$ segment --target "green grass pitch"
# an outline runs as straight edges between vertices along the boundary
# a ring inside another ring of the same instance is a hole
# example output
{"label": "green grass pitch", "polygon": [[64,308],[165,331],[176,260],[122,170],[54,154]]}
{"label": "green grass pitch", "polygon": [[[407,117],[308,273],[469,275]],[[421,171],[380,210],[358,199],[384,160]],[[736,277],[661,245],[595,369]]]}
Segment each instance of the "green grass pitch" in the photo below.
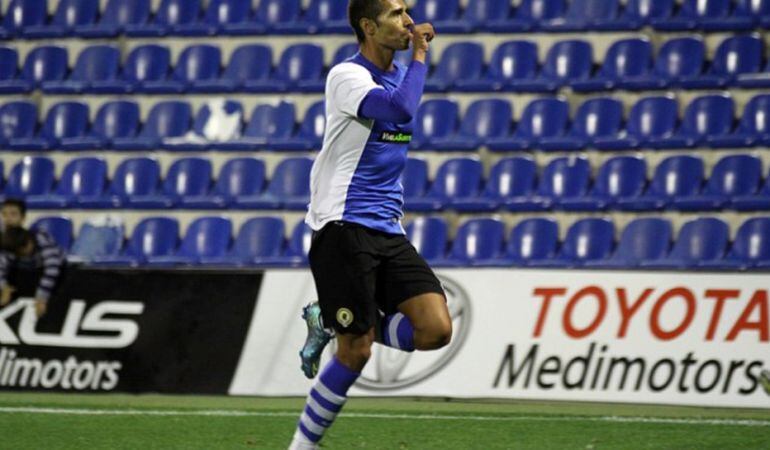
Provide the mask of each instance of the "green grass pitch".
{"label": "green grass pitch", "polygon": [[[322,448],[331,449],[721,449],[770,449],[770,410],[721,409],[584,403],[464,401],[353,398],[325,437]],[[145,395],[141,396],[15,393],[0,393],[0,449],[286,449],[304,401],[298,398],[291,399]]]}

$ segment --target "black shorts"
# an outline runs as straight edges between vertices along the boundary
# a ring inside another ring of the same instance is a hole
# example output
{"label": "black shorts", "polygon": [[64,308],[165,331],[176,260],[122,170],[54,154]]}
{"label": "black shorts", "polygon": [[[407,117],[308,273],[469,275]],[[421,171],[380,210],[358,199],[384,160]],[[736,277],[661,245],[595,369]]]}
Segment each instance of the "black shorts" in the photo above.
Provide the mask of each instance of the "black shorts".
{"label": "black shorts", "polygon": [[431,269],[405,236],[385,233],[352,223],[337,221],[328,224],[314,235],[309,254],[310,265],[315,282],[325,326],[344,334],[364,334],[373,327],[381,312],[387,315],[396,313],[398,305],[404,301],[424,293],[437,293],[444,295],[443,287]]}

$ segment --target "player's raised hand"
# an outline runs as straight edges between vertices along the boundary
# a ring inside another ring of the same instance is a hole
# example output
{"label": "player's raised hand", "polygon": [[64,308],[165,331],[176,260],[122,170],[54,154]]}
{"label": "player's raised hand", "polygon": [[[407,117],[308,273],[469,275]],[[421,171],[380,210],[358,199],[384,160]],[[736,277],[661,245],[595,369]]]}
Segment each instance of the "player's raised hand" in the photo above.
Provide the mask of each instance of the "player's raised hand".
{"label": "player's raised hand", "polygon": [[433,27],[430,23],[424,23],[420,24],[414,24],[410,26],[410,31],[412,36],[413,52],[413,57],[416,59],[421,56],[424,62],[424,57],[429,48],[429,43],[435,36],[435,31]]}

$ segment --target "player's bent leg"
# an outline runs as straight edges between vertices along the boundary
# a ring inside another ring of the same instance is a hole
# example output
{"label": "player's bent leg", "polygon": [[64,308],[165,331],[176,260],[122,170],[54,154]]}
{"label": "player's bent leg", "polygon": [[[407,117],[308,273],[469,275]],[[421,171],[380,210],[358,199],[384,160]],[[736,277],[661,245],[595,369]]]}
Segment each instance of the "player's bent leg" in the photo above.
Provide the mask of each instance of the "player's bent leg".
{"label": "player's bent leg", "polygon": [[411,298],[399,304],[398,308],[410,321],[414,330],[414,348],[418,350],[431,350],[440,348],[450,344],[452,333],[452,321],[443,295],[436,293],[426,293]]}
{"label": "player's bent leg", "polygon": [[371,348],[375,338],[374,327],[369,332],[363,335],[347,334],[337,334],[337,341],[338,346],[336,356],[340,362],[352,370],[359,372],[363,369],[366,363],[369,359],[371,355]]}

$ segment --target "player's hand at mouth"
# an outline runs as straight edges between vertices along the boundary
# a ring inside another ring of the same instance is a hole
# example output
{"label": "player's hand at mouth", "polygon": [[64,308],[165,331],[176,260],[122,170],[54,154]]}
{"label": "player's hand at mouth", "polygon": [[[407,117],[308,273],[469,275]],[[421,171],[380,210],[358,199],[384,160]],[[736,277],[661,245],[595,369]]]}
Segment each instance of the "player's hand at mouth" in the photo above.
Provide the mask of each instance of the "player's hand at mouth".
{"label": "player's hand at mouth", "polygon": [[412,24],[408,26],[412,43],[414,59],[424,62],[424,57],[429,48],[429,43],[435,36],[435,31],[433,27],[430,23],[423,23],[421,24]]}

